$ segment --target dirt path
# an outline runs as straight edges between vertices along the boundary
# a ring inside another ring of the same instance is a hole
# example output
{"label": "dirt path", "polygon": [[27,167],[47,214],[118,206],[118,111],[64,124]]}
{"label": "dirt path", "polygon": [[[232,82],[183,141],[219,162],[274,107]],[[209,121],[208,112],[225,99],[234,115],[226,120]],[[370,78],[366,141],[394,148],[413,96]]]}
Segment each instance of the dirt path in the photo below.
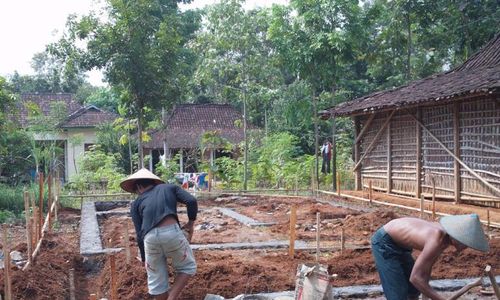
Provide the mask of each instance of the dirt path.
{"label": "dirt path", "polygon": [[[415,213],[383,206],[368,207],[364,204],[365,211],[341,207],[316,202],[311,198],[249,196],[245,197],[230,197],[199,201],[201,212],[197,221],[193,243],[202,244],[245,241],[249,242],[288,239],[290,211],[292,204],[297,206],[297,238],[314,246],[316,235],[316,212],[321,214],[320,234],[322,247],[327,249],[320,254],[319,262],[328,266],[329,273],[339,275],[331,282],[334,287],[380,283],[369,249],[347,249],[342,254],[339,250],[340,233],[343,228],[347,244],[357,247],[366,246],[371,235],[381,225],[394,218]],[[87,299],[91,292],[101,297],[110,297],[110,269],[108,256],[90,260],[79,256],[79,211],[66,209],[60,213],[58,226],[53,234],[48,234],[36,263],[27,273],[13,268],[14,299],[69,299],[69,269],[74,268],[76,277],[76,299]],[[286,250],[261,249],[257,250],[205,250],[195,251],[199,271],[188,285],[181,299],[188,300],[203,299],[207,293],[218,294],[228,298],[244,293],[248,294],[294,290],[296,269],[299,264],[316,262],[315,251],[298,251],[291,258]],[[114,214],[100,220],[101,236],[105,247],[125,247],[125,230],[128,226],[129,242],[133,258],[130,264],[126,264],[125,253],[119,252],[116,256],[118,299],[151,299],[147,293],[145,268],[136,258],[137,252],[135,233],[130,217],[125,214]],[[434,279],[475,277],[480,275],[486,264],[491,264],[498,274],[500,273],[500,239],[491,239],[491,251],[487,255],[469,249],[459,255],[447,250],[436,264],[432,275]],[[215,208],[220,206],[229,208],[262,222],[272,221],[277,224],[267,227],[248,227],[218,212]],[[14,248],[26,253],[23,228],[17,227],[12,231]],[[183,212],[180,216],[182,222],[186,217]],[[443,205],[443,210],[452,210]]]}

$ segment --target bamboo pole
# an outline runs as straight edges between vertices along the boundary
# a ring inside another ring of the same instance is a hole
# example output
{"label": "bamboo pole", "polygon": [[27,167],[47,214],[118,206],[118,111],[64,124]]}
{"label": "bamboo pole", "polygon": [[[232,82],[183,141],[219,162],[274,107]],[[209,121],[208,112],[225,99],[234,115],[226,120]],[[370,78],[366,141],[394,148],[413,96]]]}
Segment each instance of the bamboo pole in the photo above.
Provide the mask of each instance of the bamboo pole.
{"label": "bamboo pole", "polygon": [[344,227],[341,227],[341,245],[340,249],[341,253],[343,253],[345,249],[345,234]]}
{"label": "bamboo pole", "polygon": [[424,197],[425,196],[421,195],[420,204],[420,218],[423,219],[424,219]]}
{"label": "bamboo pole", "polygon": [[25,209],[26,232],[27,244],[27,249],[28,263],[32,263],[32,229],[30,219],[29,195],[29,194],[25,189],[23,194]]}
{"label": "bamboo pole", "polygon": [[12,299],[11,290],[12,292],[10,273],[11,264],[10,253],[10,247],[8,237],[8,225],[4,223],[3,230],[3,239],[4,243],[3,247],[4,255],[4,274],[5,294],[5,298],[6,300],[10,300]]}
{"label": "bamboo pole", "polygon": [[[43,226],[41,230],[42,234],[37,242],[37,244],[33,252],[32,258],[33,264],[35,261],[36,255],[37,255],[41,248],[43,238],[44,234],[47,230],[48,222],[48,215],[47,215],[44,223]],[[27,269],[31,264],[28,262],[22,269],[23,271]],[[56,203],[53,203],[51,208],[48,211],[49,213],[54,210],[54,207]]]}
{"label": "bamboo pole", "polygon": [[487,234],[488,238],[491,238],[490,233],[491,228],[490,225],[490,211],[491,210],[487,209]]}
{"label": "bamboo pole", "polygon": [[38,210],[39,210],[37,206],[34,206],[33,209],[33,226],[32,231],[33,229],[34,236],[32,240],[33,241],[32,248],[35,248],[36,243],[37,244],[39,237],[39,233],[38,226],[39,228],[38,221]]}
{"label": "bamboo pole", "polygon": [[372,205],[373,196],[372,194],[373,190],[372,187],[372,180],[369,180],[369,203],[371,207]]}
{"label": "bamboo pole", "polygon": [[340,178],[340,173],[337,173],[336,179],[337,181],[337,194],[339,197],[341,193]]}
{"label": "bamboo pole", "polygon": [[128,225],[128,221],[125,225],[125,233],[124,238],[126,258],[126,264],[129,265],[130,263],[131,258],[130,247],[129,238]]}
{"label": "bamboo pole", "polygon": [[[49,172],[48,177],[48,194],[47,207],[50,208],[52,204],[52,172]],[[48,231],[51,232],[52,225],[52,221],[51,214],[52,213],[48,212],[48,220],[49,224],[48,227]]]}
{"label": "bamboo pole", "polygon": [[296,222],[296,206],[294,205],[292,205],[290,215],[290,238],[289,251],[289,255],[292,257],[294,257],[295,236],[296,234],[295,230]]}
{"label": "bamboo pole", "polygon": [[111,253],[110,258],[110,264],[111,284],[111,300],[118,300],[117,293],[116,273],[115,255]]}
{"label": "bamboo pole", "polygon": [[38,222],[40,225],[38,228],[38,235],[40,238],[41,234],[41,225],[43,222],[43,208],[44,188],[44,176],[42,172],[40,172],[39,175],[39,209],[38,214],[39,212],[39,217]]}
{"label": "bamboo pole", "polygon": [[70,300],[75,300],[75,286],[74,273],[74,269],[72,268],[70,269],[69,270],[69,286],[70,296]]}
{"label": "bamboo pole", "polygon": [[433,177],[431,178],[432,184],[432,220],[435,220],[436,218],[435,203],[436,197],[436,193],[435,178]]}
{"label": "bamboo pole", "polygon": [[317,212],[316,215],[316,253],[316,263],[319,263],[320,249],[320,212]]}

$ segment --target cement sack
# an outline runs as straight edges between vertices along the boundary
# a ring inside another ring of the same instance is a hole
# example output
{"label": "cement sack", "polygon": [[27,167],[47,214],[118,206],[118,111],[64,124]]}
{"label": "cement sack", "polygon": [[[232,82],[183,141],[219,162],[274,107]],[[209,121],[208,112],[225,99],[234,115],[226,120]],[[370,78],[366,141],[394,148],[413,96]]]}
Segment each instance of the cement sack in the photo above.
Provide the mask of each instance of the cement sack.
{"label": "cement sack", "polygon": [[330,284],[330,277],[326,267],[318,264],[302,264],[297,267],[295,294],[295,300],[333,300],[332,288]]}

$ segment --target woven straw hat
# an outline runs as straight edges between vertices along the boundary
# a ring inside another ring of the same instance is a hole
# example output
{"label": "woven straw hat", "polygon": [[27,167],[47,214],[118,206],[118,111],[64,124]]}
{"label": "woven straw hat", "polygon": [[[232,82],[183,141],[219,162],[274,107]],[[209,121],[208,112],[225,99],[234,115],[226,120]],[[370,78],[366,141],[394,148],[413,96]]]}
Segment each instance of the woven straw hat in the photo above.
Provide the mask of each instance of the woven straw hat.
{"label": "woven straw hat", "polygon": [[120,183],[120,187],[124,190],[128,192],[133,193],[135,192],[135,181],[141,179],[149,179],[153,180],[156,184],[160,184],[165,182],[145,168],[142,168],[128,177]]}
{"label": "woven straw hat", "polygon": [[477,214],[470,214],[466,215],[445,216],[440,219],[440,223],[448,234],[450,236],[454,239],[467,246],[474,249],[485,252],[489,252],[489,245],[487,241],[483,230]]}

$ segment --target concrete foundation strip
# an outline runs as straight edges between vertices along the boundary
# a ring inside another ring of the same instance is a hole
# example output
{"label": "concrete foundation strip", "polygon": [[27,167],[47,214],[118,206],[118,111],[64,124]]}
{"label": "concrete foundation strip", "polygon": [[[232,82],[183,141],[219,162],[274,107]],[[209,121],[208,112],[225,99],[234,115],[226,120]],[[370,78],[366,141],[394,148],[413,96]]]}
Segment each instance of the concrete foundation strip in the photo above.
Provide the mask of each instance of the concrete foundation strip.
{"label": "concrete foundation strip", "polygon": [[250,227],[261,226],[269,226],[277,224],[274,222],[260,222],[256,220],[241,214],[231,209],[227,208],[223,208],[219,207],[218,210],[225,215],[230,217],[245,225]]}
{"label": "concrete foundation strip", "polygon": [[[361,299],[365,298],[378,296],[383,294],[382,287],[379,285],[361,285],[357,286],[333,287],[332,292],[334,299],[343,298],[357,298]],[[295,291],[282,291],[284,292],[262,293],[250,295],[240,295],[234,298],[230,298],[228,299],[221,296],[209,294],[203,300],[240,300],[249,299],[256,300],[254,299],[265,300],[293,300],[295,295]],[[430,284],[435,290],[443,292],[450,292],[458,290],[466,285],[478,280],[480,278],[471,278],[467,279],[450,279],[434,280],[430,281]],[[491,282],[486,278],[484,278],[485,286],[490,286]],[[494,281],[499,282],[500,280],[500,276],[496,276]]]}

